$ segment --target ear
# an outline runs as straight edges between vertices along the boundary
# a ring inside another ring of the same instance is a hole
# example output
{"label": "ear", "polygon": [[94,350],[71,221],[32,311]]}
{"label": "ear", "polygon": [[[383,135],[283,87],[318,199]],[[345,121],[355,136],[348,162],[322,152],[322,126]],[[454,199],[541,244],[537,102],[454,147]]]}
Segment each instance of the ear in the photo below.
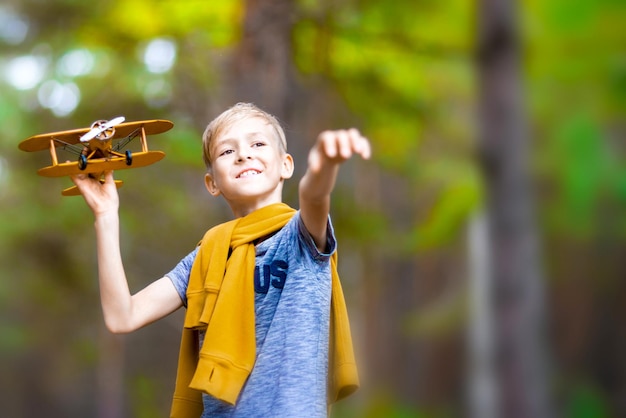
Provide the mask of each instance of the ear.
{"label": "ear", "polygon": [[214,180],[213,176],[209,173],[206,173],[208,174],[205,174],[205,186],[207,190],[211,195],[216,197],[220,195],[221,193]]}
{"label": "ear", "polygon": [[290,154],[286,153],[285,153],[283,157],[283,161],[282,165],[281,176],[282,179],[288,179],[292,177],[294,170],[294,162],[293,158]]}

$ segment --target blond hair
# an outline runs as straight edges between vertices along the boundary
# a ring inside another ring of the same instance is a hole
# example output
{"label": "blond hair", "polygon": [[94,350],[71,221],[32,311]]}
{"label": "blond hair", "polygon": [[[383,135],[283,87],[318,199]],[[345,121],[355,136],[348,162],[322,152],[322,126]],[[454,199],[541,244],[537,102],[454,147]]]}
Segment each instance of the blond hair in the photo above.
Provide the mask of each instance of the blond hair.
{"label": "blond hair", "polygon": [[245,119],[257,117],[262,119],[272,126],[276,134],[280,148],[283,152],[287,153],[287,145],[284,132],[278,120],[272,115],[264,111],[251,103],[238,103],[233,106],[222,113],[209,123],[202,136],[203,146],[203,159],[208,171],[211,171],[212,161],[212,157],[210,148],[214,141],[227,129],[235,123]]}

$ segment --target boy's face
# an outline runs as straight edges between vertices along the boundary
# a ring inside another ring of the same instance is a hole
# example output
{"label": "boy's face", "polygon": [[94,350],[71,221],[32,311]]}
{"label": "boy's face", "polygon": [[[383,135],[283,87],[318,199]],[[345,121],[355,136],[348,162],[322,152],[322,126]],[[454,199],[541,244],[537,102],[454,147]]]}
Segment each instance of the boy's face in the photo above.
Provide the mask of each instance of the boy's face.
{"label": "boy's face", "polygon": [[222,195],[230,205],[236,216],[243,216],[251,211],[273,203],[282,202],[282,181],[293,174],[293,160],[291,156],[283,152],[272,126],[260,117],[252,117],[234,123],[229,127],[210,145],[212,158],[212,170],[205,177],[207,189],[214,196]]}

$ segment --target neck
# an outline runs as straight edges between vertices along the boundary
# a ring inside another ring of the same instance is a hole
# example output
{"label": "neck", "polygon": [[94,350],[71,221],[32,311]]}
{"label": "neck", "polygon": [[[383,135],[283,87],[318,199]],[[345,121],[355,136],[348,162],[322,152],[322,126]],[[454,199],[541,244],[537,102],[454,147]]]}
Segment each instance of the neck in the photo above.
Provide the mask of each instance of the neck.
{"label": "neck", "polygon": [[253,199],[240,199],[232,200],[226,199],[232,211],[235,218],[243,217],[257,210],[275,203],[282,203],[282,187],[278,187],[270,194],[263,196],[258,196]]}
{"label": "neck", "polygon": [[232,211],[235,218],[243,217],[257,210],[275,203],[282,203],[282,199],[277,199],[267,199],[255,201],[254,203],[243,204],[239,204],[236,202],[229,202]]}

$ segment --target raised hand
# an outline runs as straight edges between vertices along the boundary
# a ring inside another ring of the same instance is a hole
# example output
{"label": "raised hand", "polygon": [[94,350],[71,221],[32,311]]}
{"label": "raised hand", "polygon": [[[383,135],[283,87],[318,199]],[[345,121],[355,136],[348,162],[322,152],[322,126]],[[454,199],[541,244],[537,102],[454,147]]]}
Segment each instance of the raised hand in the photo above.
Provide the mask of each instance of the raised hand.
{"label": "raised hand", "polygon": [[371,155],[371,149],[369,141],[356,129],[325,131],[319,135],[315,144],[309,154],[307,171],[300,182],[299,192],[301,216],[304,223],[320,251],[325,251],[327,225],[330,206],[330,196],[334,187],[340,164],[356,155],[368,160]]}
{"label": "raised hand", "polygon": [[349,159],[354,155],[358,155],[364,159],[369,159],[371,155],[371,148],[369,142],[356,128],[345,130],[330,130],[320,133],[314,146],[309,153],[308,162],[308,168],[313,174],[318,172],[328,163],[335,164],[339,164]]}
{"label": "raised hand", "polygon": [[104,173],[104,184],[97,179],[87,174],[78,174],[70,177],[82,194],[87,204],[91,209],[96,217],[104,214],[113,212],[117,213],[119,206],[119,197],[113,175],[113,171],[108,171]]}

